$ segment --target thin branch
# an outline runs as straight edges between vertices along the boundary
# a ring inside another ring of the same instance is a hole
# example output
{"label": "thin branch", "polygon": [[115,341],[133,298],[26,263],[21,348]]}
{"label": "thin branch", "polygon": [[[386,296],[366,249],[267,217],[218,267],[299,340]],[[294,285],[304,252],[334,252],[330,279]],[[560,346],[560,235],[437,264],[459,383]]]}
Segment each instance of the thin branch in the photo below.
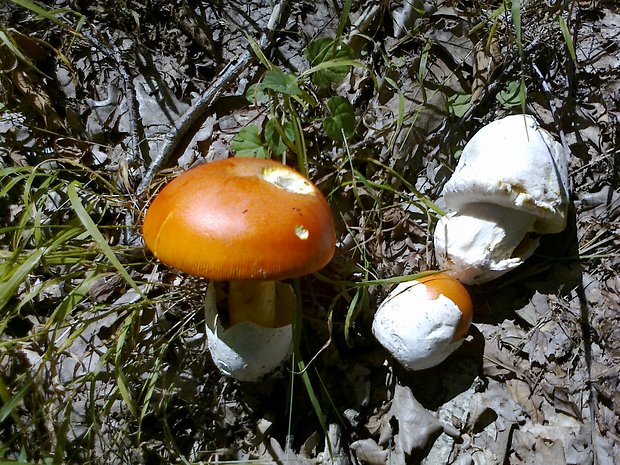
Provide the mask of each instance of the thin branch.
{"label": "thin branch", "polygon": [[109,45],[105,46],[91,34],[84,29],[81,34],[98,50],[105,56],[110,59],[117,65],[117,69],[122,81],[127,103],[128,115],[130,127],[130,147],[123,160],[120,161],[119,172],[120,179],[119,183],[126,191],[130,191],[131,176],[136,174],[144,160],[149,158],[148,151],[142,152],[143,146],[140,141],[144,139],[144,135],[142,127],[135,88],[132,75],[126,60],[119,49],[113,44],[112,40],[108,35],[107,40]]}
{"label": "thin branch", "polygon": [[[211,106],[221,93],[255,58],[254,53],[249,49],[236,60],[227,65],[220,73],[216,79],[206,91],[182,117],[176,130],[166,142],[160,152],[153,160],[137,189],[137,195],[141,197],[159,170],[166,165],[172,156],[180,146],[185,137],[194,124],[203,119]],[[259,42],[262,49],[266,48],[271,44],[275,32],[285,20],[288,9],[288,0],[281,0],[273,9],[266,30],[262,35]]]}

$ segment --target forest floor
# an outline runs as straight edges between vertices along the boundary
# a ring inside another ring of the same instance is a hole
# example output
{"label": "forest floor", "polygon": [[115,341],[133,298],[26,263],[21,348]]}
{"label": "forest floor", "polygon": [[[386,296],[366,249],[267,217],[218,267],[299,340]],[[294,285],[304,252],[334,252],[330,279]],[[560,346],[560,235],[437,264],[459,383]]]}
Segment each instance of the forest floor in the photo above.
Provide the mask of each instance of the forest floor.
{"label": "forest floor", "polygon": [[[49,464],[280,463],[301,464],[615,464],[620,453],[620,13],[616,1],[340,1],[209,1],[191,0],[109,1],[49,0],[43,8],[27,1],[0,0],[0,435],[0,462]],[[149,201],[168,179],[194,165],[234,155],[270,156],[308,173],[332,206],[338,237],[336,256],[321,274],[300,279],[304,311],[301,351],[305,363],[288,366],[257,383],[239,382],[219,373],[207,352],[203,303],[206,281],[163,266],[143,247],[139,227]],[[403,371],[371,336],[372,316],[393,285],[390,279],[435,268],[432,234],[442,203],[441,193],[467,141],[487,123],[524,110],[570,149],[571,206],[568,226],[562,233],[543,237],[535,255],[519,268],[491,282],[471,288],[475,318],[466,342],[439,366],[419,372]],[[278,129],[291,140],[284,145]]]}

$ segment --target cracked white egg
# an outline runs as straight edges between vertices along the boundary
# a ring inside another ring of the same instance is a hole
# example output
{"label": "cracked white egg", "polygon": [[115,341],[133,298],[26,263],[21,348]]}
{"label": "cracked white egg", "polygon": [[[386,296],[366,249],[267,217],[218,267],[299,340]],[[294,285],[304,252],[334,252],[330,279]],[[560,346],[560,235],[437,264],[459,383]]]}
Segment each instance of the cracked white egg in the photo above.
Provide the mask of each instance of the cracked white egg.
{"label": "cracked white egg", "polygon": [[[205,312],[206,334],[209,349],[213,362],[222,373],[242,381],[255,381],[275,371],[291,357],[293,332],[291,323],[275,327],[267,327],[259,325],[251,321],[243,321],[228,327],[223,324],[218,313],[217,305],[216,286],[210,283],[205,298]],[[295,305],[295,297],[292,287],[287,283],[276,282],[276,307],[282,312],[289,312],[291,321]]]}

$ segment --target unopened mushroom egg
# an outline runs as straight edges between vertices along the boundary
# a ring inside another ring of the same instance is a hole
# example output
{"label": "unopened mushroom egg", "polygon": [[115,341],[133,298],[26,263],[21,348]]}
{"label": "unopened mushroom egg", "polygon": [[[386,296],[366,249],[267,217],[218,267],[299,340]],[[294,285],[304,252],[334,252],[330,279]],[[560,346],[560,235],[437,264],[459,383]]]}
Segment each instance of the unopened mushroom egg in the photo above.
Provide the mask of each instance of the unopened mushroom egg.
{"label": "unopened mushroom egg", "polygon": [[468,291],[459,281],[444,274],[439,273],[412,281],[399,284],[379,307],[374,318],[372,329],[376,338],[404,367],[414,370],[426,369],[439,364],[461,345],[468,331],[473,316],[473,305]]}

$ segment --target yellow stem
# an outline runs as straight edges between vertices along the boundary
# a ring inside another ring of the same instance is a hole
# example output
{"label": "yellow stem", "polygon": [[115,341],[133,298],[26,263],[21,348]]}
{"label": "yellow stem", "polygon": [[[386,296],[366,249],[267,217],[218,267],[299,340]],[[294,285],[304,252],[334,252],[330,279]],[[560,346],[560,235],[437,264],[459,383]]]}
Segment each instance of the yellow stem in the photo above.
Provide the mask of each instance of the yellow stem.
{"label": "yellow stem", "polygon": [[230,324],[231,326],[244,321],[248,321],[253,322],[260,326],[269,327],[277,327],[276,298],[276,285],[275,281],[230,281],[229,286],[228,304]]}

